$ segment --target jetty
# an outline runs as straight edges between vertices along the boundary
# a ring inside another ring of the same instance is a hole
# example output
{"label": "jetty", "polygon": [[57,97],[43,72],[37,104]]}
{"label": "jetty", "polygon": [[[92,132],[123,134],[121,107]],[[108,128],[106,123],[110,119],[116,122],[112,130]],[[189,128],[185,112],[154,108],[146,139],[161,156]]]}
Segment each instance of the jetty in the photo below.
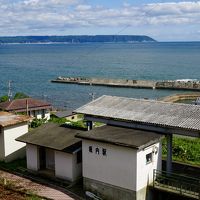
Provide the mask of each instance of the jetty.
{"label": "jetty", "polygon": [[173,103],[176,103],[182,101],[192,101],[190,102],[197,105],[198,104],[198,100],[200,96],[200,92],[196,92],[194,93],[190,93],[178,94],[174,94],[169,96],[163,97],[157,100],[161,101]]}
{"label": "jetty", "polygon": [[51,80],[51,82],[56,83],[61,83],[72,84],[101,86],[114,87],[134,88],[155,89],[164,89],[183,90],[187,90],[200,91],[200,81],[190,79],[170,80],[157,81],[151,80],[139,80],[119,79],[114,79],[96,78],[76,77],[64,77],[58,76],[55,80]]}

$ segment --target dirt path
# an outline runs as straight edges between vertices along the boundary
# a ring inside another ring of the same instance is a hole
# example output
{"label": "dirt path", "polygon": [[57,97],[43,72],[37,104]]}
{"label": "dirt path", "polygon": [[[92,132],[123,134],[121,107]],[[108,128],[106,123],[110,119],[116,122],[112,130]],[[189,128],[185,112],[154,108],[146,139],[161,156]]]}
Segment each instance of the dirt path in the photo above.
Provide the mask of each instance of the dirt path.
{"label": "dirt path", "polygon": [[37,183],[26,178],[15,175],[4,171],[0,170],[0,178],[4,178],[9,181],[11,181],[19,190],[21,189],[25,189],[33,193],[34,194],[51,199],[56,200],[79,200],[79,198],[67,191],[64,191],[64,188],[61,192],[61,189],[57,187],[52,187],[44,185],[40,183]]}

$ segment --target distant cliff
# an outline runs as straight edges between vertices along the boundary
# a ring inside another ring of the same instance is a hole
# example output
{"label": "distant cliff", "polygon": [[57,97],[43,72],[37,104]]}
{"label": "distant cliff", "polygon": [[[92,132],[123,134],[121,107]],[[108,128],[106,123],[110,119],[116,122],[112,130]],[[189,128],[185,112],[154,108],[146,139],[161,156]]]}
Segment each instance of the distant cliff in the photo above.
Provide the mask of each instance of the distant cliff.
{"label": "distant cliff", "polygon": [[69,36],[16,36],[0,37],[0,43],[52,43],[93,43],[97,42],[108,43],[125,43],[144,42],[156,42],[155,40],[150,37],[141,35],[93,35],[83,35],[77,36],[71,35]]}

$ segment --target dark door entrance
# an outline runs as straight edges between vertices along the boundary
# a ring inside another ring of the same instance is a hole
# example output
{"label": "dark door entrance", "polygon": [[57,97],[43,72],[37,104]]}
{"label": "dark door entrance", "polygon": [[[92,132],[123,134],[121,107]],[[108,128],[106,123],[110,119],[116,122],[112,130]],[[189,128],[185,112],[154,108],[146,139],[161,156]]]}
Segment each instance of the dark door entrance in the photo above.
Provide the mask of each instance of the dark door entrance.
{"label": "dark door entrance", "polygon": [[39,154],[40,166],[40,170],[42,170],[46,168],[46,152],[44,147],[40,147],[39,150]]}

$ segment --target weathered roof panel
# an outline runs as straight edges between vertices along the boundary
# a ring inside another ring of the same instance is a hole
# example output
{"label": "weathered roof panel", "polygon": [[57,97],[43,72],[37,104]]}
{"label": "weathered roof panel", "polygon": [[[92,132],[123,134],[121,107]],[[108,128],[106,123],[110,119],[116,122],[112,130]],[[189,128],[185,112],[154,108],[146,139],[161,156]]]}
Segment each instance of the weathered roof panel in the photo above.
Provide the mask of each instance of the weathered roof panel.
{"label": "weathered roof panel", "polygon": [[78,130],[70,128],[65,125],[61,125],[53,123],[47,123],[43,125],[24,135],[17,138],[16,140],[19,141],[27,143],[36,145],[50,148],[67,152],[74,150],[74,146],[77,143],[81,144],[80,143],[81,139],[75,138],[75,135],[79,132],[83,132],[80,130]]}
{"label": "weathered roof panel", "polygon": [[16,115],[11,113],[5,112],[0,111],[0,126],[5,127],[17,124],[24,122],[26,122],[30,120],[31,118],[31,117],[23,115]]}
{"label": "weathered roof panel", "polygon": [[93,140],[101,142],[108,143],[120,146],[124,146],[137,149],[141,149],[151,145],[159,141],[162,137],[162,135],[154,132],[148,131],[137,130],[135,129],[118,127],[114,126],[110,126],[106,125],[86,132],[78,133],[76,137],[88,140]]}
{"label": "weathered roof panel", "polygon": [[53,115],[54,115],[59,118],[67,117],[70,116],[74,115],[73,111],[72,110],[68,110],[66,111],[58,111],[53,113]]}
{"label": "weathered roof panel", "polygon": [[102,117],[127,121],[142,122],[148,124],[153,124],[159,126],[181,128],[199,131],[200,129],[200,106],[187,104],[173,103],[164,102],[152,100],[148,100],[129,98],[124,97],[108,96],[105,95],[75,110],[75,112],[98,117]]}
{"label": "weathered roof panel", "polygon": [[41,100],[30,98],[25,98],[21,99],[17,99],[10,101],[8,101],[0,103],[0,109],[6,111],[10,111],[23,112],[27,110],[27,106],[28,108],[28,110],[32,110],[45,109],[50,109],[52,107],[50,103]]}

